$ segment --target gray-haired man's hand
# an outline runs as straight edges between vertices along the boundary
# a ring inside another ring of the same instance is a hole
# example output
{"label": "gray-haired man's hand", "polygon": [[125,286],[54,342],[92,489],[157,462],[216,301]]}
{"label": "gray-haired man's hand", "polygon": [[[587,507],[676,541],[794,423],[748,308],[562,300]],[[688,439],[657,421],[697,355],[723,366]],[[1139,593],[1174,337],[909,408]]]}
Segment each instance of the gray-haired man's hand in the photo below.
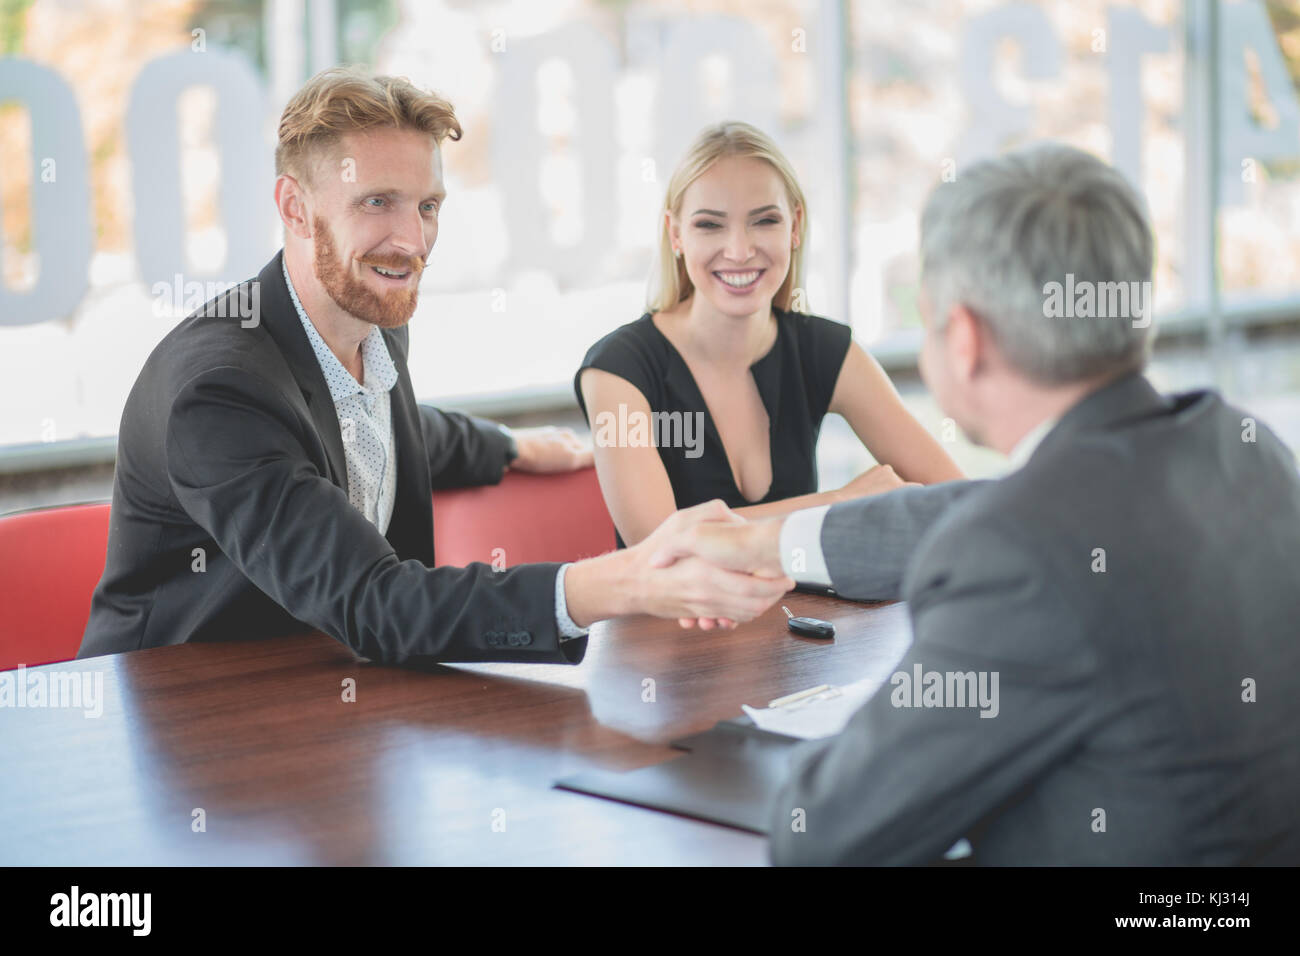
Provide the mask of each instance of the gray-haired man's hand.
{"label": "gray-haired man's hand", "polygon": [[[696,521],[679,528],[673,535],[657,545],[649,560],[652,567],[667,568],[679,563],[699,561],[727,571],[782,582],[782,594],[794,588],[794,582],[787,577],[781,565],[779,552],[780,518],[749,522],[728,511],[733,520]],[[706,631],[716,626],[734,627],[737,622],[727,617],[695,615],[678,619],[682,627],[698,626]],[[697,507],[723,506],[719,500]]]}

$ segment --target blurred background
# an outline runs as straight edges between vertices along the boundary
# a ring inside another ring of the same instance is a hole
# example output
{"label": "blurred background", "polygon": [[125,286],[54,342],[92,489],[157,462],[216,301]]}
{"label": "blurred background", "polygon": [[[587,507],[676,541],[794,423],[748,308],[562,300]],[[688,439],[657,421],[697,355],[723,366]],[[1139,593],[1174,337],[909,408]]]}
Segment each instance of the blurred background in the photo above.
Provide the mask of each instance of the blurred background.
{"label": "blurred background", "polygon": [[[448,196],[412,330],[411,372],[420,400],[520,424],[583,424],[571,379],[590,343],[642,314],[663,188],[684,147],[703,124],[729,117],[750,121],[772,134],[796,166],[810,206],[806,310],[844,321],[885,366],[916,415],[939,437],[946,431],[917,376],[917,216],[929,187],[960,164],[1034,139],[1053,138],[1085,148],[1118,165],[1147,195],[1158,238],[1154,380],[1164,390],[1216,386],[1300,449],[1300,0],[985,2],[981,0],[513,0],[224,0],[0,0],[0,511],[110,497],[116,431],[127,394],[150,349],[179,319],[225,287],[254,275],[281,244],[272,198],[274,128],[287,97],[318,69],[352,62],[408,77],[452,100],[466,134],[444,148]],[[829,416],[820,443],[822,488],[839,486],[871,462],[844,421]],[[948,447],[971,475],[996,474],[1004,461],[957,438]]]}

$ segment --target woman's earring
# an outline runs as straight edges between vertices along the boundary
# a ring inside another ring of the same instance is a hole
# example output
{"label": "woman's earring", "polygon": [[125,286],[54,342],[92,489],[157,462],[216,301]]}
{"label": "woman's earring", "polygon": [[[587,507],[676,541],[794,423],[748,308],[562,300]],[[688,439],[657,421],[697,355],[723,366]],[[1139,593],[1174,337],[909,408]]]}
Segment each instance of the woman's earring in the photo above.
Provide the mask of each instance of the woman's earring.
{"label": "woman's earring", "polygon": [[674,254],[676,258],[681,258],[682,252],[680,248],[674,249]]}

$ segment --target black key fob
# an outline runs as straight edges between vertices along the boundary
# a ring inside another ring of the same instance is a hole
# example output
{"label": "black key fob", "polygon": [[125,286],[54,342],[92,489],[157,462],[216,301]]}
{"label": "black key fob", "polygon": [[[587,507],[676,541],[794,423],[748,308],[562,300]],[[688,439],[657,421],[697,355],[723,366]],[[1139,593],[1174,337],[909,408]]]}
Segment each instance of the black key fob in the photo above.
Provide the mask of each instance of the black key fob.
{"label": "black key fob", "polygon": [[782,605],[782,610],[786,613],[788,628],[791,632],[807,637],[819,639],[830,639],[834,637],[835,633],[834,625],[829,622],[814,618],[793,616],[789,609]]}

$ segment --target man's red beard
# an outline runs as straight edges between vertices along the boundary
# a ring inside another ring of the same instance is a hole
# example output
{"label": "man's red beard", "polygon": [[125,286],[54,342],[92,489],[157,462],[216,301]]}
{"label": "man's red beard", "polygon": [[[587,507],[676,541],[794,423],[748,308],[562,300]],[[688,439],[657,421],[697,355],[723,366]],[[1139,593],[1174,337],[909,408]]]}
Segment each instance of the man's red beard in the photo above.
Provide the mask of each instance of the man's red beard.
{"label": "man's red beard", "polygon": [[378,293],[352,274],[347,264],[340,260],[328,223],[319,215],[313,220],[314,270],[318,279],[332,299],[345,311],[357,318],[383,328],[400,327],[410,321],[418,302],[418,279],[424,267],[424,258],[396,255],[368,255],[356,260],[365,267],[375,266],[397,272],[413,271],[416,275],[415,281],[407,288],[398,288],[383,294]]}

